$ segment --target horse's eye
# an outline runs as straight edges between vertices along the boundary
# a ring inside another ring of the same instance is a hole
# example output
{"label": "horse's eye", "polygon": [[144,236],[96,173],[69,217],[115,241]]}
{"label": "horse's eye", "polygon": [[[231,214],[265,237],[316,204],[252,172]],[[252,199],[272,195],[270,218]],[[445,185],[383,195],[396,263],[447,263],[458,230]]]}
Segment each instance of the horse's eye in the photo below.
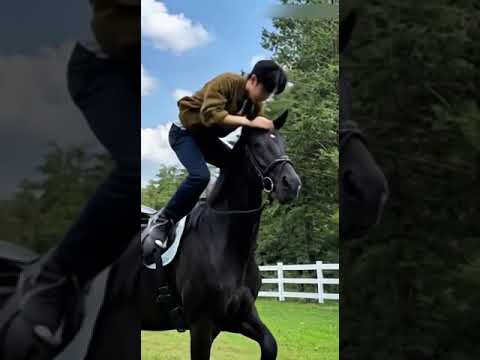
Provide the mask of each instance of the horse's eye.
{"label": "horse's eye", "polygon": [[260,143],[256,142],[253,144],[253,145],[255,149],[259,149],[261,147]]}

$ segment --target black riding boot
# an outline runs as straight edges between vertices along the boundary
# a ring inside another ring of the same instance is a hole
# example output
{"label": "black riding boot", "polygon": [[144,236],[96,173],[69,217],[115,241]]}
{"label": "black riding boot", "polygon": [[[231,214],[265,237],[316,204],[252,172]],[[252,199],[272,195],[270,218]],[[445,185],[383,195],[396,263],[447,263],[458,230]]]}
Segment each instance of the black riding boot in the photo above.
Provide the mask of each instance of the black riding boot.
{"label": "black riding boot", "polygon": [[21,274],[15,292],[2,310],[0,322],[1,345],[0,358],[6,360],[52,359],[70,342],[80,327],[83,316],[83,296],[80,285],[76,277],[64,274],[54,260],[50,260],[41,267],[35,271],[28,269]]}
{"label": "black riding boot", "polygon": [[174,221],[166,215],[164,211],[154,216],[155,217],[152,222],[147,228],[148,234],[144,238],[142,244],[144,263],[149,264],[155,262],[155,252],[166,248],[168,239],[174,224]]}

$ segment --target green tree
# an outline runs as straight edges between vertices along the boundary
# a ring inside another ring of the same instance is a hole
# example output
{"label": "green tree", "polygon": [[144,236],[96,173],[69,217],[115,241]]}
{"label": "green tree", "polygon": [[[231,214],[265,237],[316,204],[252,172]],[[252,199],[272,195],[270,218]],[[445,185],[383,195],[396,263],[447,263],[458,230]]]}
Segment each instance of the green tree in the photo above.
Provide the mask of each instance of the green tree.
{"label": "green tree", "polygon": [[[301,194],[297,202],[288,206],[275,205],[265,211],[262,224],[257,255],[260,263],[272,263],[277,261],[300,263],[316,261],[338,261],[338,211],[337,188],[338,157],[337,140],[338,114],[338,97],[336,87],[338,75],[338,56],[335,45],[338,34],[338,20],[306,20],[287,18],[273,19],[274,31],[263,31],[262,45],[273,52],[274,59],[288,70],[289,80],[293,86],[289,86],[286,92],[268,104],[268,114],[273,117],[287,107],[290,111],[289,119],[282,131],[286,140],[288,152],[302,181]],[[281,1],[290,4],[323,3],[320,1]]]}
{"label": "green tree", "polygon": [[154,179],[150,180],[147,186],[143,187],[141,193],[141,200],[142,204],[158,210],[164,206],[175,192],[178,187],[185,177],[186,175],[186,170],[171,166],[166,166],[162,165]]}
{"label": "green tree", "polygon": [[479,358],[472,354],[471,344],[476,344],[475,334],[479,323],[477,287],[480,252],[478,248],[480,229],[478,220],[479,168],[478,126],[480,117],[478,97],[480,53],[477,45],[480,39],[478,24],[479,8],[473,1],[452,2],[447,0],[403,1],[386,0],[382,2],[366,1],[348,51],[343,60],[342,69],[352,76],[353,116],[367,130],[370,148],[389,179],[391,195],[381,227],[371,234],[369,240],[360,244],[342,244],[342,274],[342,336],[349,341],[341,350],[346,354],[364,354],[354,359],[456,359]]}

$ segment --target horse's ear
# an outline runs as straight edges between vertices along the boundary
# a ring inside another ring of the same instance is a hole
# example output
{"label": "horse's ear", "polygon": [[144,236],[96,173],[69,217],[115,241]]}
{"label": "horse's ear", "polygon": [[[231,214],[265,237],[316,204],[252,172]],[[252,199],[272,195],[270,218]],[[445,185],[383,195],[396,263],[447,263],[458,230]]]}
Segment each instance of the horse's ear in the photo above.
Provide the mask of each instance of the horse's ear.
{"label": "horse's ear", "polygon": [[274,128],[278,130],[282,128],[286,121],[288,116],[288,109],[286,110],[284,110],[281,115],[277,117],[274,121]]}

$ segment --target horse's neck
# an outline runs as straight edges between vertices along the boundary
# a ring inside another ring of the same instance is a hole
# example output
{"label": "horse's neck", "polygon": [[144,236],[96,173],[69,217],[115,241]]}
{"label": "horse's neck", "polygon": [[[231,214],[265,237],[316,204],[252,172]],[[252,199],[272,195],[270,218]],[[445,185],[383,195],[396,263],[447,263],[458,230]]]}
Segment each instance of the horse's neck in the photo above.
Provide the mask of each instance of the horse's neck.
{"label": "horse's neck", "polygon": [[257,175],[249,165],[248,161],[243,153],[239,153],[234,155],[232,163],[228,168],[222,169],[219,177],[209,199],[210,206],[220,210],[252,210],[260,207],[262,200],[262,190],[259,188]]}
{"label": "horse's neck", "polygon": [[[233,211],[240,210],[247,211],[261,208],[262,198],[262,190],[258,184],[259,180],[243,154],[235,154],[232,164],[227,168],[221,170],[220,176],[208,200],[211,207],[224,211]],[[221,222],[224,225],[225,237],[228,241],[227,247],[231,248],[232,253],[246,261],[253,252],[255,246],[258,229],[260,221],[261,211],[253,211],[253,212],[242,214],[211,214],[223,218]]]}

